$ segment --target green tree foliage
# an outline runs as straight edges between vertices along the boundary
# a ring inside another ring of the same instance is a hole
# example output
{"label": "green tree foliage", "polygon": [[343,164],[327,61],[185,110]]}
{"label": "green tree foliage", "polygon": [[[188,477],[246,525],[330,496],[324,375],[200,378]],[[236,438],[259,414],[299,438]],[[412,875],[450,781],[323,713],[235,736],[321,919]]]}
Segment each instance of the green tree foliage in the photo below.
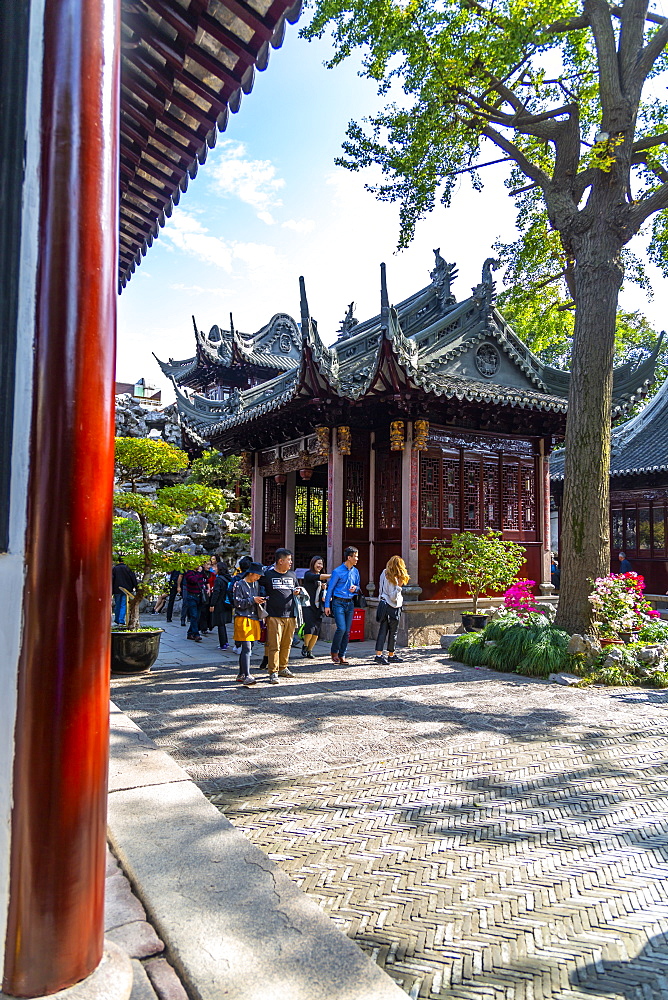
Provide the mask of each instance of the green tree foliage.
{"label": "green tree foliage", "polygon": [[408,245],[418,220],[439,201],[448,206],[459,174],[468,173],[479,188],[483,166],[503,160],[511,195],[517,200],[520,237],[514,262],[521,272],[520,252],[534,269],[536,283],[562,276],[575,307],[562,526],[564,583],[560,597],[558,624],[574,632],[590,626],[586,580],[606,572],[609,549],[608,508],[612,378],[618,296],[625,272],[635,266],[627,251],[630,240],[653,218],[650,255],[668,274],[668,103],[647,83],[666,68],[668,18],[649,12],[647,0],[625,0],[615,5],[597,0],[315,0],[314,16],[303,32],[309,38],[333,31],[332,67],[360,48],[363,73],[375,81],[390,103],[367,123],[350,123],[340,163],[352,170],[379,165],[384,179],[372,189],[380,199],[400,204],[399,247]]}
{"label": "green tree foliage", "polygon": [[117,550],[122,547],[125,561],[137,572],[140,579],[136,593],[129,603],[128,623],[130,627],[137,627],[139,619],[139,606],[143,597],[152,591],[151,579],[156,573],[195,567],[202,562],[201,557],[157,551],[150,536],[150,524],[180,525],[187,514],[194,512],[223,512],[226,508],[226,500],[221,490],[195,483],[178,485],[157,489],[154,496],[138,492],[137,488],[140,483],[156,476],[184,471],[188,466],[188,458],[185,452],[163,441],[141,438],[120,438],[116,439],[116,479],[131,486],[114,494],[114,506],[122,511],[135,513],[138,518],[116,518],[114,522],[114,545]]}
{"label": "green tree foliage", "polygon": [[503,539],[500,531],[489,530],[483,535],[466,532],[454,534],[450,539],[438,540],[431,546],[431,552],[435,557],[433,582],[444,581],[466,586],[466,592],[473,600],[473,614],[477,613],[478,600],[482,594],[497,593],[508,589],[517,579],[524,560],[526,550],[517,544]]}
{"label": "green tree foliage", "polygon": [[235,491],[238,509],[248,508],[250,502],[251,482],[250,478],[242,469],[242,460],[240,456],[224,456],[219,452],[209,449],[191,463],[187,481],[200,483]]}

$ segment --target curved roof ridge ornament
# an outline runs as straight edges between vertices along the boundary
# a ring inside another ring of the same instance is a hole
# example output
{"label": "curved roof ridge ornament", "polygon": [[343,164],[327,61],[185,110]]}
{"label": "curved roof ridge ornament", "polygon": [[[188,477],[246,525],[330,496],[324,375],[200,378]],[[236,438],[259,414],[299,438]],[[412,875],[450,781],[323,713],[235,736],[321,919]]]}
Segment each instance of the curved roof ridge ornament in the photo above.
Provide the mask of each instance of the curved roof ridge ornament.
{"label": "curved roof ridge ornament", "polygon": [[381,342],[384,337],[391,343],[393,351],[400,365],[405,368],[416,369],[418,361],[418,346],[416,342],[404,334],[401,328],[397,310],[394,306],[390,306],[387,286],[386,265],[381,262]]}
{"label": "curved roof ridge ornament", "polygon": [[628,397],[649,386],[653,379],[657,361],[663,341],[666,335],[665,331],[661,331],[654,349],[647,357],[638,361],[630,361],[613,369],[613,403],[621,397]]}
{"label": "curved roof ridge ornament", "polygon": [[306,355],[308,351],[319,372],[329,383],[334,388],[338,388],[338,379],[339,361],[336,352],[324,344],[319,335],[316,322],[311,316],[307,298],[304,277],[300,275],[299,279],[300,295],[300,308],[303,360],[302,358],[302,370],[308,361]]}
{"label": "curved roof ridge ornament", "polygon": [[440,305],[444,307],[456,304],[456,299],[451,290],[451,286],[458,275],[458,270],[455,263],[449,263],[441,256],[440,248],[435,248],[433,251],[435,258],[435,264],[434,268],[430,273],[431,281],[436,290]]}

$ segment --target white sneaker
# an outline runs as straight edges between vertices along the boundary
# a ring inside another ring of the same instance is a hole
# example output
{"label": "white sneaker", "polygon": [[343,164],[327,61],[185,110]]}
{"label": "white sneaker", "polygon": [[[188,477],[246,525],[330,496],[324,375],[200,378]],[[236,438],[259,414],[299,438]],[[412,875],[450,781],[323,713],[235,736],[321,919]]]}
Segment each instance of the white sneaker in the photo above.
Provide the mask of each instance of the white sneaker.
{"label": "white sneaker", "polygon": [[296,675],[287,667],[286,667],[278,671],[280,677],[295,677]]}

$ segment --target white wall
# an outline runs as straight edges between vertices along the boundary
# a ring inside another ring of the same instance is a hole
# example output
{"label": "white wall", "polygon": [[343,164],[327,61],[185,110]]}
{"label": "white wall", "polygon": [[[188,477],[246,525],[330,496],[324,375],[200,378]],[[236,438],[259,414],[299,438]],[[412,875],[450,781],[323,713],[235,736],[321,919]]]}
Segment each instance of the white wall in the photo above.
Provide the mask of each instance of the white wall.
{"label": "white wall", "polygon": [[9,865],[12,795],[12,776],[18,664],[21,636],[29,443],[32,400],[32,367],[35,320],[35,288],[38,242],[39,180],[39,136],[44,0],[31,0],[30,41],[27,100],[26,165],[22,211],[21,267],[19,281],[18,323],[10,503],[9,551],[0,555],[0,734],[0,981],[2,976],[9,890]]}

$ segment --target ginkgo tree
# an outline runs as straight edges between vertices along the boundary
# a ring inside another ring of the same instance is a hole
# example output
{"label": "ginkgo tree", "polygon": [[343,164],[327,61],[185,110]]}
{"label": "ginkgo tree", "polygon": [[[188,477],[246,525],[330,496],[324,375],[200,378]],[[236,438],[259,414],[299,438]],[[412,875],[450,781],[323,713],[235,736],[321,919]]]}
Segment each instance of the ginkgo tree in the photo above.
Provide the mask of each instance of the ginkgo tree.
{"label": "ginkgo tree", "polygon": [[115,533],[126,538],[125,560],[138,574],[138,584],[135,594],[128,598],[128,627],[137,628],[139,621],[139,607],[144,596],[150,592],[151,573],[193,568],[202,562],[202,557],[158,551],[151,537],[150,524],[159,524],[177,526],[183,523],[186,515],[193,512],[225,512],[226,500],[221,490],[195,483],[174,485],[156,489],[154,496],[138,490],[141,484],[156,477],[181,473],[188,468],[189,460],[185,452],[166,442],[147,438],[117,437],[115,441],[115,459],[117,480],[123,487],[114,493],[114,506],[124,512],[132,512],[137,518],[140,530],[134,535],[127,523],[115,525]]}
{"label": "ginkgo tree", "polygon": [[383,172],[383,183],[372,189],[380,199],[400,202],[400,247],[410,243],[417,220],[434,207],[438,198],[447,206],[461,172],[469,172],[478,187],[483,166],[503,162],[511,195],[518,200],[518,220],[523,240],[529,239],[536,212],[544,212],[552,245],[549,265],[566,280],[574,309],[562,530],[562,583],[557,624],[573,632],[589,628],[588,581],[608,572],[609,546],[608,507],[612,376],[618,297],[626,267],[633,266],[627,245],[651,219],[650,255],[668,274],[668,104],[656,78],[665,70],[668,18],[649,10],[648,0],[622,0],[618,5],[601,0],[314,0],[314,14],[303,34],[314,38],[331,29],[335,48],[332,67],[359,48],[362,53],[362,73],[377,81],[382,95],[398,85],[404,94],[365,124],[350,123],[341,164],[355,170],[378,164]]}

